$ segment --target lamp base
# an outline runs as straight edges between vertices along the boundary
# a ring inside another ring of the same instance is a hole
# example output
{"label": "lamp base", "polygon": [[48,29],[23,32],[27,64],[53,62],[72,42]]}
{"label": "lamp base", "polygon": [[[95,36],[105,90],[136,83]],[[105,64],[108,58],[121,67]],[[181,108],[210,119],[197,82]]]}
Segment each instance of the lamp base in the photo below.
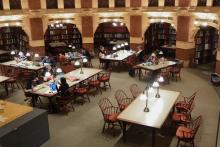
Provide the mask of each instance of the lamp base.
{"label": "lamp base", "polygon": [[160,94],[158,92],[155,96],[155,98],[160,98]]}
{"label": "lamp base", "polygon": [[84,74],[84,73],[81,69],[80,74]]}
{"label": "lamp base", "polygon": [[145,107],[144,110],[144,112],[149,112],[150,111],[148,107]]}

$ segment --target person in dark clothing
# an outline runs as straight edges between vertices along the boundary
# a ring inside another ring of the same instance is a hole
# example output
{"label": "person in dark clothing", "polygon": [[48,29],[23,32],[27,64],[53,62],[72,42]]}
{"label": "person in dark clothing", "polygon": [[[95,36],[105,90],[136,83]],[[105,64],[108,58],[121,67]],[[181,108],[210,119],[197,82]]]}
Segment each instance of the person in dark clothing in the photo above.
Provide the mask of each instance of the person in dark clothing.
{"label": "person in dark clothing", "polygon": [[70,95],[69,90],[68,92],[69,86],[67,82],[66,83],[66,78],[62,77],[60,79],[60,85],[58,89],[58,91],[60,94],[60,96],[64,97],[62,96],[66,97],[64,96],[69,96]]}
{"label": "person in dark clothing", "polygon": [[91,60],[91,56],[89,52],[90,51],[88,51],[84,48],[82,48],[81,52],[83,56],[87,56],[86,57],[90,63]]}
{"label": "person in dark clothing", "polygon": [[105,69],[107,70],[109,68],[110,62],[109,60],[104,60],[100,58],[104,58],[107,54],[107,52],[103,46],[101,46],[100,49],[99,56],[100,62],[106,63],[105,64]]}

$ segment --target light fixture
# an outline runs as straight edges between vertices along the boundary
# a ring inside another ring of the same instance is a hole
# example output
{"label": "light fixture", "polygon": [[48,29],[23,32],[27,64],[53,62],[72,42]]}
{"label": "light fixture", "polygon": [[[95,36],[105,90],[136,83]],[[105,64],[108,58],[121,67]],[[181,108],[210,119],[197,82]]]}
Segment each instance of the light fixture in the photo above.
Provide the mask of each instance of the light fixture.
{"label": "light fixture", "polygon": [[61,68],[57,68],[56,71],[58,73],[62,73],[62,69]]}
{"label": "light fixture", "polygon": [[23,52],[21,51],[19,51],[18,55],[21,56],[23,56]]}
{"label": "light fixture", "polygon": [[67,46],[71,48],[73,46],[70,44]]}
{"label": "light fixture", "polygon": [[174,24],[172,22],[171,26],[174,27]]}
{"label": "light fixture", "polygon": [[39,54],[36,53],[34,56],[35,58],[39,57]]}
{"label": "light fixture", "polygon": [[194,24],[197,25],[198,23],[198,21],[194,21]]}
{"label": "light fixture", "polygon": [[60,23],[60,27],[63,27],[63,25],[64,24]]}
{"label": "light fixture", "polygon": [[164,23],[164,20],[162,18],[161,23]]}
{"label": "light fixture", "polygon": [[113,49],[114,51],[118,49],[114,46]]}
{"label": "light fixture", "polygon": [[159,55],[163,55],[163,51],[161,51],[160,50]]}
{"label": "light fixture", "polygon": [[123,43],[122,42],[121,47],[125,47],[125,44]]}
{"label": "light fixture", "polygon": [[79,64],[81,63],[77,60],[78,61],[75,61],[74,65],[77,66],[81,65]]}
{"label": "light fixture", "polygon": [[54,24],[49,25],[52,27],[54,27]]}
{"label": "light fixture", "polygon": [[55,21],[55,23],[59,23],[59,21]]}
{"label": "light fixture", "polygon": [[206,27],[208,24],[207,22],[204,22],[203,21],[202,26]]}
{"label": "light fixture", "polygon": [[125,24],[122,22],[121,21],[120,26],[123,26]]}
{"label": "light fixture", "polygon": [[150,19],[150,23],[154,23],[156,21],[154,19]]}
{"label": "light fixture", "polygon": [[128,44],[128,42],[126,42],[123,44],[127,46]]}
{"label": "light fixture", "polygon": [[83,60],[83,63],[87,63],[88,61],[88,59],[87,58],[83,58],[82,62]]}
{"label": "light fixture", "polygon": [[149,112],[150,111],[148,107],[148,103],[149,95],[150,93],[154,93],[152,92],[154,91],[152,87],[150,87],[146,89],[146,104],[144,110],[144,112]]}
{"label": "light fixture", "polygon": [[76,49],[76,48],[73,44],[72,49]]}
{"label": "light fixture", "polygon": [[72,21],[69,19],[67,19],[66,22],[69,23]]}
{"label": "light fixture", "polygon": [[51,76],[51,74],[48,70],[45,74],[45,78],[46,76],[47,78]]}
{"label": "light fixture", "polygon": [[15,51],[13,49],[10,53],[11,55],[15,55]]}
{"label": "light fixture", "polygon": [[61,26],[58,24],[56,24],[56,27],[59,28]]}
{"label": "light fixture", "polygon": [[20,26],[22,24],[20,22],[16,22],[16,26]]}
{"label": "light fixture", "polygon": [[160,98],[159,89],[159,83],[155,81],[152,86],[156,88],[157,88],[157,92],[155,96],[156,98]]}
{"label": "light fixture", "polygon": [[7,26],[5,27],[9,26],[9,23],[5,23],[4,26]]}
{"label": "light fixture", "polygon": [[112,23],[113,26],[117,26],[117,23],[115,22]]}
{"label": "light fixture", "polygon": [[28,51],[26,54],[27,57],[30,57],[30,53]]}
{"label": "light fixture", "polygon": [[120,47],[121,49],[121,45],[117,45],[118,50]]}
{"label": "light fixture", "polygon": [[158,80],[158,82],[162,83],[163,81],[164,83],[164,79],[161,75]]}

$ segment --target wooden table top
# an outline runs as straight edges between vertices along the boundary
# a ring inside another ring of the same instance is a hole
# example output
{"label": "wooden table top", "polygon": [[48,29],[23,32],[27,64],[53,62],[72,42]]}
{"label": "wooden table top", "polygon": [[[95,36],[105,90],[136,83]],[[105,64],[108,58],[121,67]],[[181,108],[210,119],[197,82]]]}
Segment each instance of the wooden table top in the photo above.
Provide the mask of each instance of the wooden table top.
{"label": "wooden table top", "polygon": [[0,51],[0,55],[9,54],[10,52],[11,51],[1,50]]}
{"label": "wooden table top", "polygon": [[0,101],[0,127],[11,122],[19,117],[20,117],[34,110],[33,109],[32,107],[31,107],[18,104],[13,103],[6,101]]}
{"label": "wooden table top", "polygon": [[[122,61],[135,53],[136,52],[125,50],[120,50],[110,55],[108,55],[104,57],[103,57],[100,59],[107,60],[118,61]],[[115,58],[114,55],[117,55]]]}
{"label": "wooden table top", "polygon": [[24,69],[35,70],[39,70],[45,67],[46,66],[38,65],[40,66],[33,65],[33,62],[31,61],[25,61],[17,63],[15,60],[11,60],[11,61],[0,63],[2,65],[7,66],[16,67]]}
{"label": "wooden table top", "polygon": [[165,61],[164,63],[160,63],[156,65],[147,65],[147,63],[142,63],[137,65],[137,67],[139,67],[143,69],[154,71],[165,68],[171,66],[175,65],[177,63],[173,61]]}
{"label": "wooden table top", "polygon": [[122,111],[118,117],[119,120],[128,122],[132,123],[146,126],[154,128],[161,128],[161,127],[169,114],[170,111],[175,103],[177,99],[180,94],[180,92],[165,90],[160,89],[159,91],[160,95],[160,98],[155,98],[155,92],[150,94],[149,93],[148,104],[149,112],[144,112],[144,110],[146,103],[146,95],[144,94],[142,94],[138,97],[123,111]]}
{"label": "wooden table top", "polygon": [[0,83],[1,83],[9,79],[10,79],[10,77],[2,76],[0,76]]}
{"label": "wooden table top", "polygon": [[[75,70],[74,70],[64,75],[64,78],[65,76],[67,82],[69,85],[69,87],[71,87],[91,77],[101,72],[103,70],[98,69],[88,68],[83,68],[83,72],[85,73],[81,74],[80,73],[81,69],[80,68]],[[51,97],[57,94],[57,92],[52,93],[51,94],[50,89],[48,85],[48,82],[45,82],[41,84],[35,87],[34,86],[34,91],[30,91],[31,93],[43,96]],[[72,78],[76,79],[78,80],[71,80]]]}

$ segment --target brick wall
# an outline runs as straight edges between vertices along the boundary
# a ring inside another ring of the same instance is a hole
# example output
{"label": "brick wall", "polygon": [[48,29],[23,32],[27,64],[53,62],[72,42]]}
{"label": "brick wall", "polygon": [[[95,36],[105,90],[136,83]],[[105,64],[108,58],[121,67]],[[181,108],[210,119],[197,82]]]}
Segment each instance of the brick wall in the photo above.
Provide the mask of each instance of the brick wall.
{"label": "brick wall", "polygon": [[179,0],[179,6],[182,7],[189,7],[190,5],[190,0]]}
{"label": "brick wall", "polygon": [[82,36],[85,37],[93,37],[93,17],[91,16],[82,16]]}
{"label": "brick wall", "polygon": [[81,0],[81,7],[84,8],[92,8],[92,0]]}
{"label": "brick wall", "polygon": [[189,16],[178,16],[177,23],[177,33],[176,37],[177,41],[188,41],[189,32],[190,18]]}
{"label": "brick wall", "polygon": [[28,0],[29,8],[32,9],[41,9],[41,4],[40,0]]}
{"label": "brick wall", "polygon": [[133,7],[141,7],[141,0],[130,0],[130,6]]}

